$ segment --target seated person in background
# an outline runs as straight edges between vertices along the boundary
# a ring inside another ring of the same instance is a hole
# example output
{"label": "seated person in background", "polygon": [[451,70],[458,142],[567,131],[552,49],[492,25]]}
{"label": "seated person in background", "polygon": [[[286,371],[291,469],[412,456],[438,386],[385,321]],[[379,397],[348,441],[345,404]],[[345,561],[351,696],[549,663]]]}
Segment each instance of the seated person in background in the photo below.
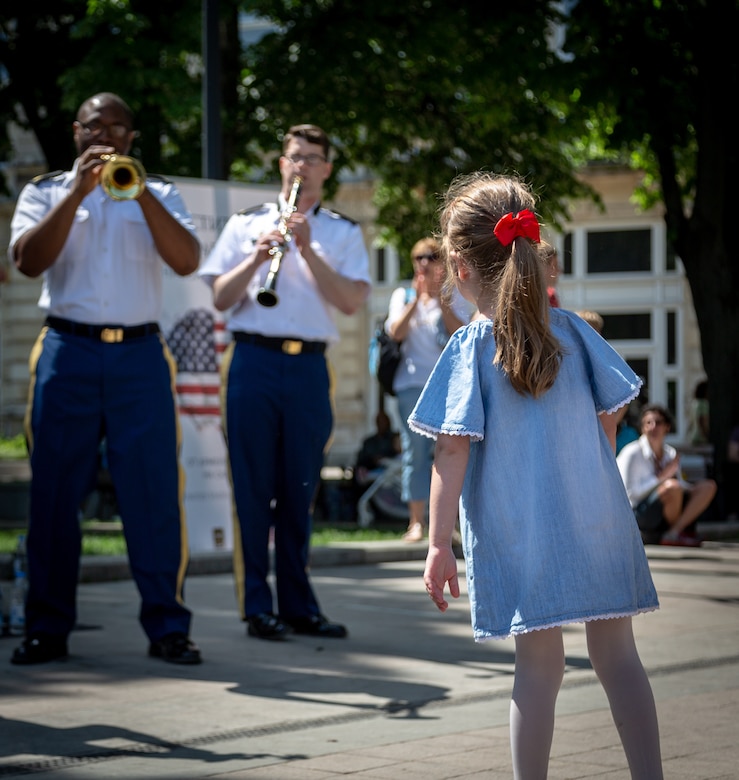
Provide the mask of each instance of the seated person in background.
{"label": "seated person in background", "polygon": [[681,478],[679,457],[676,449],[664,441],[672,426],[672,416],[666,408],[656,404],[647,404],[641,409],[640,424],[641,435],[639,439],[626,445],[617,456],[617,463],[645,543],[656,542],[663,545],[700,547],[701,542],[691,531],[690,527],[710,505],[718,489],[714,480],[707,479],[691,484]]}
{"label": "seated person in background", "polygon": [[550,305],[554,307],[560,307],[560,302],[557,290],[557,285],[561,271],[559,260],[558,253],[555,247],[545,241],[540,241],[539,246],[540,253],[545,265],[545,274],[547,278],[547,292],[549,299]]}
{"label": "seated person in background", "polygon": [[379,410],[376,416],[376,432],[364,439],[361,448],[358,453],[354,469],[354,478],[356,485],[365,486],[378,475],[378,470],[383,469],[383,461],[389,458],[393,458],[399,454],[401,450],[399,434],[392,430],[390,418],[385,411]]}

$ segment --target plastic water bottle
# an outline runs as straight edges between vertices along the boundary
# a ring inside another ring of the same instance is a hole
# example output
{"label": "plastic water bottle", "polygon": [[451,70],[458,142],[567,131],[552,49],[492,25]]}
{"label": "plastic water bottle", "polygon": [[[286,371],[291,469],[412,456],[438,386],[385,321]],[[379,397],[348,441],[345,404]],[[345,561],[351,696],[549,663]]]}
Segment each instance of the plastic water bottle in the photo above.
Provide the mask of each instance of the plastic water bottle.
{"label": "plastic water bottle", "polygon": [[0,585],[0,637],[4,636],[6,631],[5,616],[5,607],[3,597],[3,592],[2,585]]}
{"label": "plastic water bottle", "polygon": [[9,633],[14,636],[23,636],[25,633],[25,605],[27,589],[27,579],[25,571],[19,571],[15,577],[11,593],[9,612]]}
{"label": "plastic water bottle", "polygon": [[25,534],[19,534],[17,538],[16,548],[13,557],[13,568],[14,578],[18,576],[19,573],[27,574],[27,563],[26,540]]}
{"label": "plastic water bottle", "polygon": [[13,558],[14,579],[11,592],[9,610],[8,630],[11,635],[20,636],[25,635],[25,605],[28,586],[25,535],[19,535]]}

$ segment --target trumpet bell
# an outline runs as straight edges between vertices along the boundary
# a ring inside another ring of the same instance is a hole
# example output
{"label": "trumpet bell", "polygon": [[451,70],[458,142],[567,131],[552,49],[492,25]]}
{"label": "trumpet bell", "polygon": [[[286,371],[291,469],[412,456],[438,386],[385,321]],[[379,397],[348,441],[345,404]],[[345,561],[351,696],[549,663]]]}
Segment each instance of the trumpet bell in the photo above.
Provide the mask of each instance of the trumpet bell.
{"label": "trumpet bell", "polygon": [[127,200],[139,198],[145,187],[146,179],[145,170],[139,161],[129,156],[111,154],[113,155],[102,155],[101,159],[105,160],[100,181],[101,185],[108,196],[115,200]]}

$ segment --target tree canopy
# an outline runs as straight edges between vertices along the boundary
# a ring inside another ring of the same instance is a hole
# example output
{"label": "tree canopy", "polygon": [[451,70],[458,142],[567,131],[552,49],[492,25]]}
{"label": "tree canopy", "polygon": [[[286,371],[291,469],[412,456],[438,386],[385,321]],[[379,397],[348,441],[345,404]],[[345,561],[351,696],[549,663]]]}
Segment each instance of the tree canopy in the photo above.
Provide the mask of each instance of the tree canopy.
{"label": "tree canopy", "polygon": [[71,126],[80,103],[96,92],[111,91],[123,96],[139,119],[141,134],[133,153],[141,158],[148,170],[157,171],[165,167],[171,175],[195,175],[200,166],[201,102],[200,87],[200,0],[159,0],[155,3],[138,0],[40,0],[29,5],[19,0],[7,0],[0,9],[0,151],[6,159],[10,149],[6,125],[11,120],[35,133],[50,169],[66,168],[74,155]]}
{"label": "tree canopy", "polygon": [[432,230],[439,196],[456,174],[479,168],[519,173],[538,187],[548,219],[562,218],[564,199],[584,192],[573,176],[571,162],[561,144],[569,138],[562,106],[567,92],[551,86],[546,74],[556,56],[548,44],[554,16],[540,0],[521,0],[501,14],[495,4],[451,7],[446,3],[430,0],[411,0],[401,5],[391,0],[308,3],[276,3],[264,0],[249,5],[258,13],[273,20],[277,29],[247,51],[242,78],[248,87],[243,103],[248,126],[257,130],[260,146],[268,145],[292,123],[309,120],[323,126],[336,140],[339,165],[368,167],[378,179],[379,222],[388,241],[407,253],[416,239]]}

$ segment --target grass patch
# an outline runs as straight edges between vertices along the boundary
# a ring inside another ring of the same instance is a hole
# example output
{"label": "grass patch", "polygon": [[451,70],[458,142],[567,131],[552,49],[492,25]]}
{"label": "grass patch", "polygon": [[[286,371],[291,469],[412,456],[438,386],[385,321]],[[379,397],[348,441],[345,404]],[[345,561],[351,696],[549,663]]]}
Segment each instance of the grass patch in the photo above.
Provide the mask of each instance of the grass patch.
{"label": "grass patch", "polygon": [[[108,533],[102,534],[83,531],[82,544],[82,555],[112,556],[125,555],[127,551],[125,540],[122,533]],[[26,528],[6,529],[0,530],[0,554],[11,554],[15,551],[18,535],[26,533]]]}
{"label": "grass patch", "polygon": [[[351,525],[339,527],[316,524],[311,541],[311,546],[323,546],[338,542],[354,542],[387,541],[400,539],[404,530],[399,527],[378,526],[366,529]],[[83,523],[82,554],[106,556],[126,555],[127,550],[125,540],[121,532],[113,530],[118,527],[115,523],[91,521]],[[0,529],[0,554],[12,553],[15,549],[18,535],[26,532],[26,528]],[[97,528],[109,526],[102,534]]]}
{"label": "grass patch", "polygon": [[18,434],[17,436],[8,438],[0,437],[0,458],[9,459],[22,459],[28,456],[25,438],[23,434]]}
{"label": "grass patch", "polygon": [[399,540],[406,528],[380,526],[368,528],[361,528],[357,526],[336,527],[332,526],[323,526],[316,524],[310,541],[313,546],[324,546],[328,544],[339,542],[358,542]]}
{"label": "grass patch", "polygon": [[83,533],[82,542],[82,554],[86,556],[119,556],[128,554],[125,540],[122,533],[111,534]]}

